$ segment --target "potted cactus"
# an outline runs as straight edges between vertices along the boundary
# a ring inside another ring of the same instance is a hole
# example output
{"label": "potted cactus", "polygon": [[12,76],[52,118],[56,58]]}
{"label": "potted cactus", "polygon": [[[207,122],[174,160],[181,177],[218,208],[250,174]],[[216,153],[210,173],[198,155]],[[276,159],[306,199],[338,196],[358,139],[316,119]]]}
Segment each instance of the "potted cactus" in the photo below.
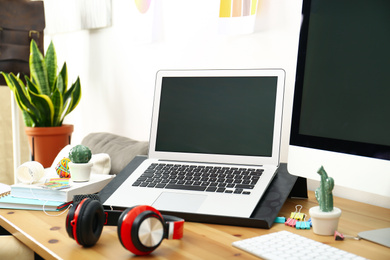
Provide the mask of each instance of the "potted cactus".
{"label": "potted cactus", "polygon": [[29,61],[30,73],[30,77],[25,76],[22,80],[19,75],[15,75],[12,73],[1,72],[9,88],[13,91],[16,102],[23,114],[24,121],[26,126],[25,130],[29,140],[32,159],[41,163],[45,168],[51,165],[55,157],[62,148],[70,143],[71,135],[73,131],[73,125],[62,124],[65,116],[72,112],[79,103],[81,96],[81,89],[79,77],[68,89],[68,76],[66,63],[64,63],[58,74],[57,71],[57,57],[54,45],[51,41],[45,56],[41,53],[35,41],[32,39],[30,47],[30,56]]}
{"label": "potted cactus", "polygon": [[91,172],[91,169],[93,165],[93,163],[89,162],[92,156],[91,150],[87,147],[83,145],[77,145],[71,149],[69,153],[69,157],[70,161],[69,163],[69,167],[71,178],[73,181],[78,182],[82,182],[89,181]]}
{"label": "potted cactus", "polygon": [[334,232],[337,230],[339,219],[341,215],[341,210],[333,206],[333,196],[332,191],[334,187],[334,181],[332,177],[328,177],[327,173],[322,165],[317,172],[321,177],[320,186],[316,189],[315,194],[317,200],[320,205],[315,207],[310,208],[309,213],[311,217],[312,221],[313,228],[313,232],[320,235],[334,235]]}

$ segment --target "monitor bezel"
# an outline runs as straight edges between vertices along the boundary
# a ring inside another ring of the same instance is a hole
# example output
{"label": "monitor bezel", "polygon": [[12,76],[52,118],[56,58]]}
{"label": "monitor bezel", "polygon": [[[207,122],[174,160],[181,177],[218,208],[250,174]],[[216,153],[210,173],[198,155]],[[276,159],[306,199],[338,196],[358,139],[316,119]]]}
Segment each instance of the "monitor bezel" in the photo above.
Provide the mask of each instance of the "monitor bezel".
{"label": "monitor bezel", "polygon": [[311,0],[304,0],[302,10],[302,21],[299,39],[295,84],[292,115],[290,135],[290,145],[292,145],[329,151],[380,159],[390,160],[390,147],[386,145],[383,145],[352,141],[315,136],[306,135],[299,132],[303,89],[306,58],[306,52],[308,41],[308,37],[311,8]]}

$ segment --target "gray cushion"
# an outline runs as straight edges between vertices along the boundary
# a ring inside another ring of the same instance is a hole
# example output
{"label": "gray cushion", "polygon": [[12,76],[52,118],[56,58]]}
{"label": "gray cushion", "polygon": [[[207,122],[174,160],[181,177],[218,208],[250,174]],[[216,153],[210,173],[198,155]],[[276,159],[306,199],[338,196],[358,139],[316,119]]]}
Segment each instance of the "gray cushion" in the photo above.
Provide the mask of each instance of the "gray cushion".
{"label": "gray cushion", "polygon": [[147,155],[148,151],[148,142],[135,140],[125,137],[109,133],[92,133],[88,135],[82,140],[82,144],[90,148],[92,153],[92,154],[105,153],[109,154],[111,161],[111,169],[110,174],[118,174],[135,156],[140,155]]}

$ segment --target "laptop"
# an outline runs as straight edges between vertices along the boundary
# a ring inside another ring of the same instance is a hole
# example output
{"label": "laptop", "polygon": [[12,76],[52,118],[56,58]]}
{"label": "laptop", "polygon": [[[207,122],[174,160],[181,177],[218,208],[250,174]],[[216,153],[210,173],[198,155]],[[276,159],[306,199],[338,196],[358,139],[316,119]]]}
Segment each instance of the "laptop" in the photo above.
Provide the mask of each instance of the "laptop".
{"label": "laptop", "polygon": [[285,74],[283,69],[245,69],[241,70],[171,70],[157,71],[148,158],[117,188],[105,202],[105,205],[128,207],[141,204],[150,205],[162,211],[189,213],[236,217],[250,217],[276,173],[279,165],[282,114]]}

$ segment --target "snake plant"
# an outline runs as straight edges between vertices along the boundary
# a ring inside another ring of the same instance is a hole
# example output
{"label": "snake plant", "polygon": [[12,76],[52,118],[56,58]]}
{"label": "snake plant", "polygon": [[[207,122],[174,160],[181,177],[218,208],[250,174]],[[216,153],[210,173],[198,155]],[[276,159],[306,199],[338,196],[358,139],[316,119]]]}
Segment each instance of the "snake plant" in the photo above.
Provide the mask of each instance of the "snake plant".
{"label": "snake plant", "polygon": [[12,73],[0,72],[4,77],[9,88],[13,91],[16,102],[22,111],[25,125],[29,127],[48,127],[61,126],[65,117],[78,105],[81,97],[81,88],[79,76],[69,89],[67,88],[68,76],[66,63],[65,62],[57,75],[57,57],[53,42],[50,43],[45,56],[41,53],[35,41],[32,39],[30,47],[29,68],[30,66],[30,77],[24,75],[25,81],[21,80],[18,73],[17,77]]}

